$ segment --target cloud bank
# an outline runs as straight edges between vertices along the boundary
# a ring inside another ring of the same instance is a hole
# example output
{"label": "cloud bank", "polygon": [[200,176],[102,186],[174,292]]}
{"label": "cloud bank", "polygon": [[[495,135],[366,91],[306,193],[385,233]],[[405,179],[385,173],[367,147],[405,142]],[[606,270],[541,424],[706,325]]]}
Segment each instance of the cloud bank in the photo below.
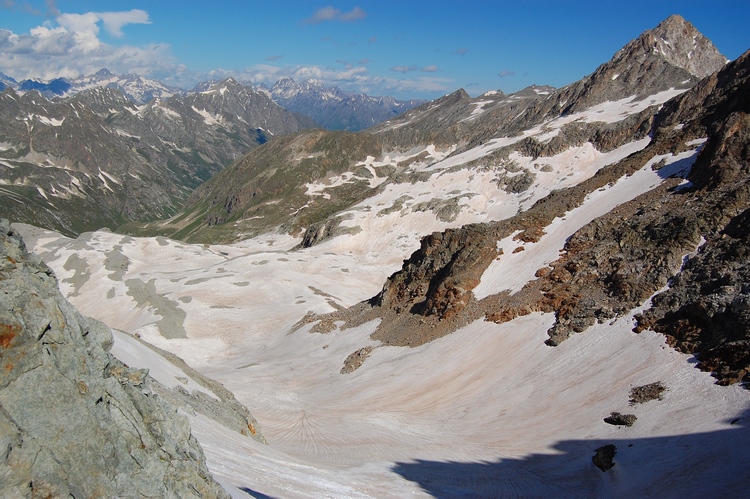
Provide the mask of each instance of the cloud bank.
{"label": "cloud bank", "polygon": [[[390,70],[405,75],[410,72],[426,74],[410,77],[390,78],[371,74],[366,66],[373,61],[365,57],[355,63],[344,60],[336,61],[345,67],[309,65],[285,66],[277,63],[285,56],[281,53],[272,53],[264,58],[267,62],[240,69],[217,69],[206,72],[193,71],[177,61],[169,44],[159,43],[144,46],[112,45],[102,39],[101,34],[105,32],[116,38],[124,38],[128,24],[152,24],[148,12],[137,9],[119,12],[92,12],[77,14],[55,12],[54,18],[22,35],[0,27],[0,69],[17,80],[32,79],[47,81],[60,77],[74,78],[83,75],[91,75],[104,67],[117,74],[135,73],[176,87],[189,88],[202,81],[231,77],[256,84],[271,85],[284,76],[300,81],[314,78],[329,86],[337,86],[348,91],[378,95],[406,93],[444,93],[453,89],[455,82],[450,79],[434,77],[428,74],[441,71],[436,65],[393,66]],[[358,7],[346,12],[329,7],[317,11],[309,20],[311,24],[326,22],[353,22],[365,17],[366,13]],[[48,14],[54,11],[48,7]],[[373,36],[370,42],[378,40]]]}

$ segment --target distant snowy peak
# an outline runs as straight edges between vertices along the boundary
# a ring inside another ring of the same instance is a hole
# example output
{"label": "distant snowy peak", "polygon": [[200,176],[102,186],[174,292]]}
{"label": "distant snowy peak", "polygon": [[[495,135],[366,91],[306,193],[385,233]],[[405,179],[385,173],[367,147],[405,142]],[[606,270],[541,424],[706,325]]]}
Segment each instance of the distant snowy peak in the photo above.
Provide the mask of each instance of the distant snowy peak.
{"label": "distant snowy peak", "polygon": [[33,90],[38,91],[49,98],[58,97],[68,97],[90,89],[104,87],[117,89],[134,102],[138,104],[143,104],[154,98],[168,98],[176,94],[185,93],[180,88],[169,86],[155,80],[151,80],[135,74],[116,75],[106,68],[87,76],[82,75],[75,78],[57,78],[49,81],[27,80],[17,82],[12,78],[5,75],[0,75],[0,90],[10,87],[20,94]]}
{"label": "distant snowy peak", "polygon": [[175,94],[184,93],[180,88],[169,86],[155,80],[151,80],[135,74],[116,75],[105,68],[92,75],[79,77],[70,81],[72,86],[70,93],[75,93],[95,87],[107,87],[119,90],[131,100],[139,104],[143,104],[154,98],[168,98]]}
{"label": "distant snowy peak", "polygon": [[307,116],[325,128],[336,130],[356,131],[368,128],[391,118],[424,102],[420,100],[400,101],[390,96],[371,96],[346,92],[337,87],[328,87],[318,80],[312,79],[299,83],[287,77],[277,81],[269,91],[273,100],[286,109]]}
{"label": "distant snowy peak", "polygon": [[280,106],[271,99],[266,92],[254,88],[231,77],[221,81],[211,82],[197,86],[194,90],[183,97],[185,104],[201,116],[206,123],[215,124],[228,124],[232,123],[234,127],[261,130],[264,137],[262,141],[267,140],[266,134],[270,135],[281,135],[295,132],[315,126],[313,122],[302,117],[298,117]]}

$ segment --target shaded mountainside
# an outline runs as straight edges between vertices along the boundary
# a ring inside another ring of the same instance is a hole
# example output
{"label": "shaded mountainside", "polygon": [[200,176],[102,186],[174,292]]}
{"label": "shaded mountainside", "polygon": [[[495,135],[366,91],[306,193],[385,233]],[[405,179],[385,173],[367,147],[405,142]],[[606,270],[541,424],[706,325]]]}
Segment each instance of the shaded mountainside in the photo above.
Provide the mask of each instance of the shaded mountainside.
{"label": "shaded mountainside", "polygon": [[[499,323],[537,311],[555,313],[557,322],[550,330],[548,343],[555,346],[574,333],[581,332],[598,321],[607,321],[635,308],[674,279],[672,288],[654,299],[654,307],[643,314],[638,329],[653,328],[668,335],[670,343],[683,351],[698,354],[701,367],[713,371],[722,383],[750,380],[750,315],[748,311],[746,225],[750,194],[750,52],[666,105],[656,118],[652,141],[646,149],[600,171],[593,178],[573,188],[557,191],[535,204],[533,208],[504,222],[475,225],[428,236],[399,272],[390,277],[382,292],[371,301],[375,309],[360,308],[366,316],[382,315],[392,321],[412,326],[408,329],[384,322],[380,331],[399,331],[411,340],[383,333],[377,338],[393,344],[422,344],[482,315]],[[585,196],[652,162],[654,170],[664,169],[664,178],[678,174],[680,169],[666,167],[662,158],[685,151],[690,143],[708,138],[687,178],[691,183],[678,187],[679,179],[669,180],[584,226],[569,238],[560,259],[538,270],[535,278],[514,295],[506,292],[476,301],[471,293],[494,258],[498,256],[497,242],[518,231],[515,239],[531,243],[538,242],[553,219],[581,204]],[[683,256],[699,248],[696,256],[689,259],[682,270]]]}
{"label": "shaded mountainside", "polygon": [[128,368],[109,353],[113,340],[111,331],[103,323],[82,317],[61,295],[52,271],[37,258],[27,254],[24,244],[5,221],[0,221],[0,288],[4,297],[0,305],[0,440],[4,451],[0,457],[0,496],[12,497],[230,497],[209,475],[201,448],[191,434],[187,420],[153,394],[153,382],[146,370]]}
{"label": "shaded mountainside", "polygon": [[116,227],[132,220],[145,220],[169,216],[179,208],[193,189],[239,157],[273,137],[309,128],[313,124],[281,108],[262,93],[253,91],[230,79],[216,84],[203,92],[163,100],[155,99],[142,106],[137,106],[117,89],[98,87],[78,93],[71,98],[50,100],[34,91],[19,95],[9,88],[0,95],[0,160],[4,166],[0,180],[0,216],[72,234],[103,227]]}

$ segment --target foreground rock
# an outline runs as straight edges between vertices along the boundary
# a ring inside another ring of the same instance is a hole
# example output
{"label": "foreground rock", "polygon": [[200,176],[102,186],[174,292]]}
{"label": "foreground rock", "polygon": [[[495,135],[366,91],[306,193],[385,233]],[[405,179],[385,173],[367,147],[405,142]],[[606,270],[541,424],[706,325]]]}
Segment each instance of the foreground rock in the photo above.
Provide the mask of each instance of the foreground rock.
{"label": "foreground rock", "polygon": [[4,220],[0,222],[0,335],[0,445],[4,451],[0,458],[0,497],[229,497],[209,474],[202,450],[191,434],[188,421],[154,395],[147,371],[129,368],[111,356],[112,333],[103,323],[82,317],[61,295],[52,271],[37,258],[28,254],[23,243]]}

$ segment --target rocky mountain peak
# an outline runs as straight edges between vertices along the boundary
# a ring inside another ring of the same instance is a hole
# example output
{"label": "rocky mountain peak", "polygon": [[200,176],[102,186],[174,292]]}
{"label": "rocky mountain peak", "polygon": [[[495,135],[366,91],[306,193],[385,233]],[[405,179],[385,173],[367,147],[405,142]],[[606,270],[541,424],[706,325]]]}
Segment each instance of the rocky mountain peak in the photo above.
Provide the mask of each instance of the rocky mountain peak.
{"label": "rocky mountain peak", "polygon": [[115,76],[116,75],[106,68],[102,68],[93,75],[94,76],[100,78],[110,78]]}
{"label": "rocky mountain peak", "polygon": [[710,41],[691,24],[679,15],[672,15],[666,19],[655,28],[645,32],[638,38],[622,49],[626,52],[649,52],[662,57],[671,64],[684,69],[696,77],[703,78],[721,69],[727,61]]}
{"label": "rocky mountain peak", "polygon": [[674,15],[666,19],[653,29],[644,32],[615,53],[611,60],[599,66],[593,73],[578,81],[551,93],[549,97],[530,110],[511,127],[522,128],[552,117],[578,112],[608,101],[612,102],[627,98],[639,99],[669,91],[683,91],[692,87],[703,78],[720,70],[726,65],[727,59],[721,55],[714,45],[691,24],[680,16]]}
{"label": "rocky mountain peak", "polygon": [[[712,43],[690,23],[678,15],[672,15],[654,28],[646,31],[619,50],[609,62],[599,67],[591,77],[592,81],[601,78],[615,82],[634,82],[639,93],[662,89],[649,84],[647,88],[641,89],[638,85],[639,80],[648,75],[654,80],[654,74],[658,80],[662,80],[662,87],[668,85],[677,88],[684,84],[691,86],[698,80],[723,68],[727,60]],[[684,77],[688,77],[689,81],[684,81]],[[614,86],[624,85],[620,83]]]}

